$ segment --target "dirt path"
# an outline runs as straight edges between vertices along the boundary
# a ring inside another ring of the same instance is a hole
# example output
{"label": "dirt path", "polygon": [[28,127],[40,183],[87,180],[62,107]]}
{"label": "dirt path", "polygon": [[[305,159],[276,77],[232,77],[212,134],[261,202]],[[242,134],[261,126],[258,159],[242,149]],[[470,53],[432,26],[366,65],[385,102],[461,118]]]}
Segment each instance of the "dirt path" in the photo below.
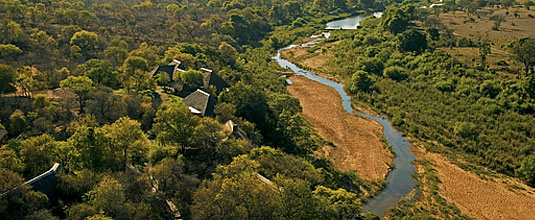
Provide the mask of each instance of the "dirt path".
{"label": "dirt path", "polygon": [[424,158],[431,159],[436,164],[434,166],[441,181],[439,185],[440,191],[440,195],[448,201],[457,205],[462,212],[476,219],[535,219],[535,189],[530,188],[514,179],[509,177],[501,177],[498,179],[490,177],[483,179],[474,173],[462,169],[448,160],[445,156],[434,153],[426,153],[420,148],[416,154],[418,158]]}
{"label": "dirt path", "polygon": [[357,172],[361,178],[368,180],[384,179],[389,170],[389,164],[393,164],[393,155],[386,149],[381,141],[382,128],[380,124],[374,121],[352,115],[344,111],[341,99],[338,93],[332,88],[306,78],[302,76],[293,76],[289,79],[294,83],[287,88],[291,94],[299,99],[303,109],[303,115],[313,124],[320,135],[325,139],[332,142],[336,147],[327,146],[323,148],[326,157],[342,170],[353,170]]}

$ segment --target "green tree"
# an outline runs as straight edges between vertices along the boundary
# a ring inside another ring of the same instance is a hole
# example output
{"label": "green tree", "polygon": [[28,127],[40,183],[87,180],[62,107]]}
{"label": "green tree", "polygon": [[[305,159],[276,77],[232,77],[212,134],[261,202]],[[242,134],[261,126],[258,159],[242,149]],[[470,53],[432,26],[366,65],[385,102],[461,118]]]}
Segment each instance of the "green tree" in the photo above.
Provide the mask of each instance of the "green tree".
{"label": "green tree", "polygon": [[188,107],[181,102],[171,102],[161,106],[156,113],[153,128],[157,135],[157,139],[161,145],[171,145],[171,144],[180,146],[183,152],[185,152],[186,148],[190,146],[198,119],[191,114]]}
{"label": "green tree", "polygon": [[199,88],[203,85],[204,75],[202,72],[190,69],[182,73],[181,73],[180,77],[185,86],[187,91],[193,91],[198,88]]}
{"label": "green tree", "polygon": [[0,44],[0,57],[3,58],[13,58],[17,56],[18,55],[22,54],[23,51],[18,47],[14,45],[10,44]]}
{"label": "green tree", "polygon": [[128,57],[128,53],[127,49],[116,46],[110,46],[105,49],[104,53],[106,57],[112,59],[114,63],[114,65],[118,65],[122,64],[127,57]]}
{"label": "green tree", "polygon": [[406,30],[409,24],[410,17],[402,10],[398,8],[388,8],[384,13],[382,17],[381,26],[390,32],[394,34],[398,34],[401,33]]}
{"label": "green tree", "polygon": [[8,65],[2,64],[0,64],[0,94],[5,93],[13,92],[16,91],[15,87],[12,85],[14,84],[17,73],[16,69]]}
{"label": "green tree", "polygon": [[481,66],[484,67],[486,66],[487,55],[491,53],[491,45],[489,41],[487,40],[481,40],[478,42],[478,46],[481,63]]}
{"label": "green tree", "polygon": [[65,88],[66,87],[73,91],[76,95],[79,102],[80,108],[80,112],[84,114],[84,111],[85,103],[88,97],[89,92],[93,89],[93,82],[89,77],[85,76],[70,76],[64,80],[60,82],[60,86]]}
{"label": "green tree", "polygon": [[76,32],[72,37],[69,43],[73,46],[77,46],[81,48],[83,53],[87,54],[95,48],[96,48],[98,41],[98,36],[96,33],[83,30]]}
{"label": "green tree", "polygon": [[506,17],[502,15],[492,15],[490,18],[491,21],[494,21],[495,25],[491,28],[494,30],[499,30],[500,28],[501,23],[506,21]]}
{"label": "green tree", "polygon": [[122,69],[123,69],[122,82],[123,86],[127,88],[132,89],[135,91],[139,92],[146,89],[150,89],[155,87],[156,83],[152,76],[148,73],[149,67],[146,59],[136,56],[129,56],[124,62]]}
{"label": "green tree", "polygon": [[385,69],[383,74],[384,76],[396,81],[401,81],[407,78],[408,76],[403,68],[402,68],[398,66],[393,66]]}
{"label": "green tree", "polygon": [[527,184],[531,186],[535,186],[535,155],[531,154],[523,159],[521,163],[521,165],[516,171],[518,176],[525,180]]}
{"label": "green tree", "polygon": [[509,44],[509,51],[513,54],[513,58],[522,63],[524,66],[525,73],[528,74],[532,71],[533,71],[533,67],[535,64],[535,38],[521,38]]}
{"label": "green tree", "polygon": [[234,64],[234,63],[238,56],[238,51],[237,53],[236,49],[226,42],[222,42],[219,46],[218,49],[222,56],[223,61],[228,64]]}
{"label": "green tree", "polygon": [[137,165],[141,165],[146,159],[150,144],[140,127],[140,123],[127,117],[120,117],[117,121],[110,125],[106,125],[102,127],[102,131],[105,137],[109,142],[112,151],[117,158],[120,158],[122,169],[124,172],[128,164]]}
{"label": "green tree", "polygon": [[217,174],[213,174],[215,179],[203,182],[195,194],[192,209],[197,211],[193,213],[193,219],[205,219],[209,218],[226,219],[276,219],[281,206],[279,192],[277,187],[268,183],[261,181],[253,171],[259,164],[249,159],[245,155],[235,158],[233,162],[227,166],[218,168]]}
{"label": "green tree", "polygon": [[401,50],[405,51],[420,52],[428,48],[427,41],[427,39],[425,35],[414,29],[411,29],[399,35],[398,38],[399,45]]}
{"label": "green tree", "polygon": [[8,128],[9,134],[15,137],[25,131],[27,126],[26,121],[26,117],[24,113],[20,109],[16,109],[9,117],[10,123]]}
{"label": "green tree", "polygon": [[21,142],[20,158],[25,165],[25,176],[30,177],[34,177],[48,170],[56,161],[57,163],[56,151],[58,147],[58,143],[51,136],[47,134],[43,134],[43,135],[27,139]]}
{"label": "green tree", "polygon": [[359,92],[367,92],[373,84],[373,82],[368,73],[364,71],[357,71],[352,75],[351,82],[346,85],[350,85],[349,90],[351,93],[355,94]]}
{"label": "green tree", "polygon": [[321,207],[319,211],[324,217],[320,219],[354,219],[359,217],[361,211],[361,207],[356,203],[357,195],[340,188],[341,189],[334,190],[321,186],[317,186],[313,193],[313,197],[319,201]]}
{"label": "green tree", "polygon": [[101,85],[105,85],[110,87],[114,87],[118,84],[117,73],[113,69],[110,62],[106,60],[95,59],[91,59],[84,63],[85,64],[78,65],[76,72],[80,75],[88,76],[94,83]]}
{"label": "green tree", "polygon": [[16,86],[22,90],[22,95],[27,97],[31,97],[32,93],[39,88],[39,82],[35,79],[33,74],[34,70],[30,67],[26,66],[19,70],[15,82]]}

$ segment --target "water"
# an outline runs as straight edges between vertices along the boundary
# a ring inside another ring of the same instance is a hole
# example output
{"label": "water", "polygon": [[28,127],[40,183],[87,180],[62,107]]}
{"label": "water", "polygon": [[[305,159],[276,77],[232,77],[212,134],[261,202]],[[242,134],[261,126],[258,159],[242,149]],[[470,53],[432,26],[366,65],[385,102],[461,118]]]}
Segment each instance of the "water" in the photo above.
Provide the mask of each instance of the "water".
{"label": "water", "polygon": [[[369,16],[360,15],[344,19],[333,21],[326,24],[326,29],[328,30],[341,29],[357,29],[361,21],[368,17]],[[381,17],[382,13],[383,12],[377,12],[372,15],[376,17]]]}
{"label": "water", "polygon": [[[387,176],[387,184],[384,190],[374,197],[369,200],[363,207],[365,212],[372,212],[380,216],[384,216],[388,208],[396,206],[400,200],[408,195],[415,188],[416,183],[412,177],[416,170],[412,163],[415,157],[407,148],[411,145],[405,137],[393,127],[388,120],[383,117],[377,117],[360,112],[356,112],[359,114],[379,122],[383,125],[383,131],[388,143],[392,148],[396,155],[394,162],[394,168]],[[309,71],[299,68],[294,64],[280,57],[280,51],[299,46],[314,44],[310,42],[302,45],[293,45],[280,49],[277,54],[273,59],[276,60],[281,67],[291,69],[297,75],[301,75],[313,80],[333,88],[341,95],[343,107],[348,113],[353,113],[351,102],[351,97],[346,94],[344,90],[344,85],[319,76]],[[358,25],[366,16],[359,16],[348,19],[344,19],[339,21],[330,22],[327,27],[333,27],[339,25],[352,27],[347,29],[355,29]],[[330,33],[322,33],[323,36],[328,37]]]}

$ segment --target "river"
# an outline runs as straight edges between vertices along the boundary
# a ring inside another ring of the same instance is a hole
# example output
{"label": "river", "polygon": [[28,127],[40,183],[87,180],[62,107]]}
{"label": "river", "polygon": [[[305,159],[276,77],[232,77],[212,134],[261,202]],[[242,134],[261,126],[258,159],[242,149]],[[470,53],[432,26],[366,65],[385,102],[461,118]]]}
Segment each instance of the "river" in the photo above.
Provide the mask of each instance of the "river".
{"label": "river", "polygon": [[[359,114],[381,123],[383,127],[383,131],[388,143],[392,148],[396,155],[394,162],[394,168],[387,176],[387,184],[383,191],[368,201],[363,207],[365,212],[371,212],[381,217],[384,216],[388,208],[396,206],[401,199],[407,196],[415,189],[416,183],[412,177],[416,170],[412,162],[416,157],[407,149],[411,145],[405,136],[396,130],[386,118],[369,115],[362,112],[356,111]],[[351,103],[351,97],[345,93],[343,84],[321,77],[309,71],[299,68],[294,64],[280,57],[280,51],[303,45],[290,45],[284,48],[278,50],[278,54],[272,58],[282,67],[290,69],[297,75],[301,75],[313,80],[334,88],[341,96],[344,109],[349,113],[354,114]],[[356,16],[327,23],[327,30],[338,29],[356,29],[361,21],[368,16]],[[330,35],[329,31],[321,34],[327,39]],[[316,39],[315,41],[306,43],[305,45],[310,45],[321,41]],[[374,16],[380,17],[382,13],[375,13]]]}

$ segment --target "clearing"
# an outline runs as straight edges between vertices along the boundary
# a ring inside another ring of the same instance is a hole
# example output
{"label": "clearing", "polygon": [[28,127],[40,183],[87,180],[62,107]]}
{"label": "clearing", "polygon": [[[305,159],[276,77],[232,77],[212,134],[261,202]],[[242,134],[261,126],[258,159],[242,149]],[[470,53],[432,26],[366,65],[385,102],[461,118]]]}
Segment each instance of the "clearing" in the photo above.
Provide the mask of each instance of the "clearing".
{"label": "clearing", "polygon": [[382,126],[378,123],[372,120],[350,114],[343,109],[341,97],[333,88],[311,80],[303,76],[293,76],[289,79],[294,83],[287,88],[291,95],[298,98],[303,108],[303,116],[313,124],[320,135],[324,139],[332,142],[335,146],[325,146],[323,149],[325,156],[335,164],[340,170],[345,171],[352,170],[357,172],[362,179],[369,180],[377,180],[384,179],[390,169],[390,164],[393,164],[393,156],[381,140],[382,134]]}

